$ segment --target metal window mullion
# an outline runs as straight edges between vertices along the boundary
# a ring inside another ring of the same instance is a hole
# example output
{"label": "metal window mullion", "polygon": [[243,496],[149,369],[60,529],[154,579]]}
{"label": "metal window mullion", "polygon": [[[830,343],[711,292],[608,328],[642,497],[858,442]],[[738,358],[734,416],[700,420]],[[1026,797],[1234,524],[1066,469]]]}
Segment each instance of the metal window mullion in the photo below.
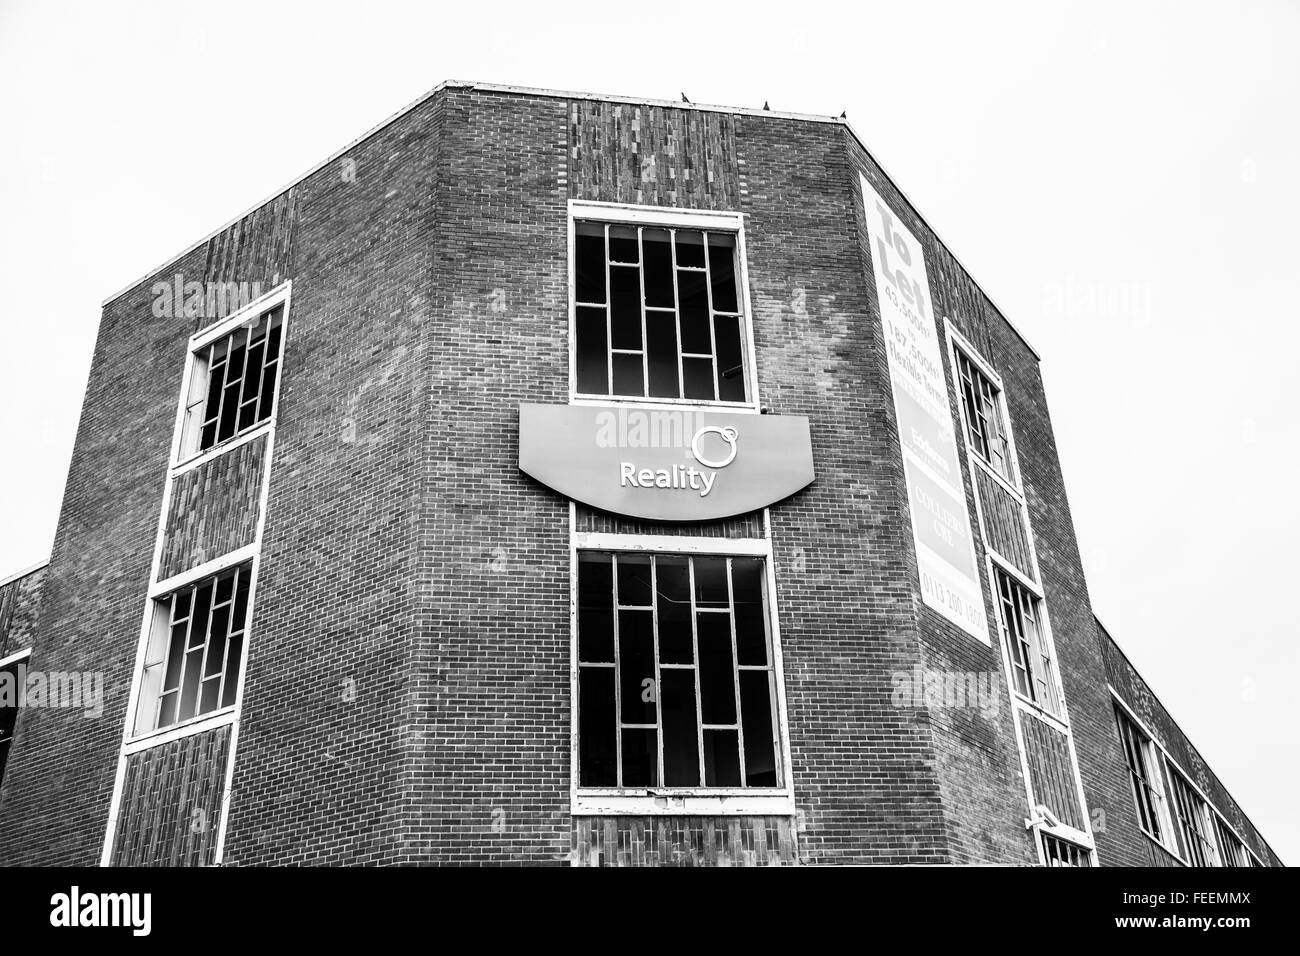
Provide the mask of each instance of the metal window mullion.
{"label": "metal window mullion", "polygon": [[[191,716],[198,716],[202,700],[202,660],[206,655],[212,639],[213,619],[216,608],[217,577],[210,578],[212,597],[209,604],[206,624],[204,632],[204,643],[202,652],[200,656],[200,667],[194,705],[194,712]],[[188,648],[183,667],[181,684],[179,690],[180,702],[183,702],[185,679],[189,663]]]}
{"label": "metal window mullion", "polygon": [[243,367],[240,379],[235,416],[235,434],[240,430],[240,419],[249,377],[253,326],[250,324],[245,326],[245,348]]}
{"label": "metal window mullion", "polygon": [[623,743],[621,701],[620,631],[620,611],[617,598],[618,588],[619,562],[616,555],[610,554],[609,558],[613,572],[611,576],[611,605],[613,609],[614,653],[615,722],[616,742],[616,786],[623,788],[623,770],[622,749]]}
{"label": "metal window mullion", "polygon": [[655,555],[650,555],[651,576],[653,656],[654,660],[654,679],[656,719],[655,724],[657,743],[657,770],[656,785],[661,787],[666,785],[664,762],[663,716],[662,697],[662,684],[660,667],[659,630],[657,607],[658,588],[657,583],[657,561]]}
{"label": "metal window mullion", "polygon": [[[604,257],[604,267],[606,272],[605,293],[606,332],[607,336],[607,394],[613,395],[615,387],[613,369],[612,293],[612,267],[610,261],[609,236],[610,226],[607,222],[603,227]],[[621,733],[620,731],[619,749],[619,780],[621,786]]]}
{"label": "metal window mullion", "polygon": [[674,301],[675,321],[677,336],[676,344],[678,371],[678,398],[685,398],[684,355],[684,342],[682,316],[678,278],[676,249],[677,235],[677,229],[670,230],[670,248]]}
{"label": "metal window mullion", "polygon": [[712,359],[714,394],[712,399],[716,401],[720,398],[721,387],[720,383],[721,373],[718,361],[711,282],[711,273],[709,251],[709,232],[702,232],[703,240],[704,268],[705,276],[709,333],[712,352]]}
{"label": "metal window mullion", "polygon": [[[733,557],[726,557],[726,571],[731,644],[733,667],[733,680],[736,715],[737,742],[738,746],[741,787],[747,786],[744,741],[743,714],[741,706],[741,698],[739,676],[739,666],[732,568]],[[706,264],[708,259],[706,245]]]}
{"label": "metal window mullion", "polygon": [[697,740],[699,771],[698,787],[707,787],[707,778],[705,769],[704,726],[702,711],[702,690],[700,676],[700,663],[698,633],[698,624],[696,608],[695,569],[695,557],[688,557],[688,578],[693,651],[695,677],[697,729]]}
{"label": "metal window mullion", "polygon": [[[170,607],[168,612],[167,641],[159,684],[159,691],[153,703],[153,718],[151,722],[151,729],[157,730],[161,712],[161,702],[167,691],[166,684],[168,667],[172,653],[172,628],[177,622],[175,616],[176,598],[180,591],[172,593]],[[182,647],[188,644],[188,631],[193,609],[191,604],[190,613],[186,619],[186,635],[182,643]],[[155,614],[157,610],[156,602],[154,608]]]}
{"label": "metal window mullion", "polygon": [[[234,610],[237,606],[241,587],[247,587],[246,577],[242,566],[236,568],[231,595],[231,613],[229,617],[226,637],[223,648],[223,658],[218,679],[217,704],[218,709],[224,699],[227,680],[227,673],[230,656],[230,639],[236,633],[244,634],[245,628],[245,622],[240,622],[237,628],[234,616]],[[246,606],[246,613],[250,610]]]}
{"label": "metal window mullion", "polygon": [[643,238],[643,227],[637,225],[636,230],[638,249],[639,311],[642,336],[643,397],[651,397],[650,390],[648,359],[648,325],[645,304],[645,280]]}
{"label": "metal window mullion", "polygon": [[[205,427],[210,422],[216,424],[213,439],[214,443],[219,441],[221,415],[225,394],[226,374],[229,367],[229,349],[219,364],[213,364],[210,359],[210,368],[208,388],[208,395],[205,395],[205,406],[215,384],[218,390],[218,403],[214,416],[203,423]],[[215,343],[211,348],[215,354]]]}

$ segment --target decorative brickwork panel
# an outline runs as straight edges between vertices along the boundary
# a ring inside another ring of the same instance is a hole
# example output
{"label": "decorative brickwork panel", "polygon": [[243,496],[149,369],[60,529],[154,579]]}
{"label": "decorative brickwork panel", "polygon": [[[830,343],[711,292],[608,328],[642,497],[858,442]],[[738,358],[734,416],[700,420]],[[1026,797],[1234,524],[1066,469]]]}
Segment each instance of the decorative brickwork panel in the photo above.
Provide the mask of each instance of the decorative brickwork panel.
{"label": "decorative brickwork panel", "polygon": [[1035,804],[1045,804],[1063,823],[1081,830],[1085,829],[1079,805],[1069,753],[1067,737],[1044,722],[1028,714],[1022,714],[1022,727]]}
{"label": "decorative brickwork panel", "polygon": [[135,753],[128,758],[111,862],[113,866],[195,866],[213,863],[230,736],[230,724]]}
{"label": "decorative brickwork panel", "polygon": [[41,588],[47,570],[43,567],[0,586],[0,658],[28,647],[34,642],[36,618]]}
{"label": "decorative brickwork panel", "polygon": [[175,480],[169,505],[158,580],[162,580],[252,543],[256,534],[267,438],[266,434],[181,475]]}
{"label": "decorative brickwork panel", "polygon": [[762,512],[754,512],[719,521],[700,524],[690,524],[652,523],[625,518],[596,510],[577,504],[575,516],[575,531],[582,533],[612,533],[646,535],[662,535],[732,539],[748,538],[753,539],[765,537]]}
{"label": "decorative brickwork panel", "polygon": [[571,170],[570,195],[576,199],[712,209],[739,209],[741,194],[735,140],[735,117],[724,113],[591,101],[572,101],[569,105],[569,142]]}
{"label": "decorative brickwork panel", "polygon": [[799,863],[793,818],[772,816],[736,817],[584,817],[574,818],[573,863],[579,866],[742,866],[789,865]]}
{"label": "decorative brickwork panel", "polygon": [[978,489],[985,539],[987,544],[1029,578],[1035,580],[1030,544],[1027,533],[1022,504],[981,467],[972,467]]}
{"label": "decorative brickwork panel", "polygon": [[270,291],[292,275],[295,233],[297,224],[297,190],[290,189],[211,238],[206,246],[205,288],[215,290],[214,301],[218,304],[203,316],[200,326],[234,311],[260,295]]}

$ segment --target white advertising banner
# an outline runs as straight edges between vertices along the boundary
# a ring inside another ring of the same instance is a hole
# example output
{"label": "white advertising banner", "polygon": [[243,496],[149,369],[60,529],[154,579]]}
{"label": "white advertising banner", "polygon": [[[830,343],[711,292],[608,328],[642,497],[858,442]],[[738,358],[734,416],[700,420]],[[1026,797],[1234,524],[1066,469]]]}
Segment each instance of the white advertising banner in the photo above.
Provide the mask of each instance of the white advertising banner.
{"label": "white advertising banner", "polygon": [[865,176],[861,178],[871,256],[887,351],[923,598],[926,604],[985,644],[990,642],[943,363],[922,246],[882,200]]}

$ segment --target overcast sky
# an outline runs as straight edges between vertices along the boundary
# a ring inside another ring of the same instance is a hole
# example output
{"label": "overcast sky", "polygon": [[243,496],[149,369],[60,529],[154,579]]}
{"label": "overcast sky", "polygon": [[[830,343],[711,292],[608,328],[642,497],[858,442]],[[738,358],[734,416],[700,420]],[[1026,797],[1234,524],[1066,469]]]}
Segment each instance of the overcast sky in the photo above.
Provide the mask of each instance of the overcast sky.
{"label": "overcast sky", "polygon": [[445,78],[704,102],[836,115],[842,112],[975,277],[1042,354],[1048,396],[1095,609],[1231,791],[1287,863],[1300,863],[1300,825],[1296,822],[1297,626],[1297,387],[1300,353],[1295,283],[1300,255],[1300,6],[1279,2],[816,4],[532,4],[330,3],[85,3],[0,1],[0,578],[49,554],[103,300],[245,210]]}

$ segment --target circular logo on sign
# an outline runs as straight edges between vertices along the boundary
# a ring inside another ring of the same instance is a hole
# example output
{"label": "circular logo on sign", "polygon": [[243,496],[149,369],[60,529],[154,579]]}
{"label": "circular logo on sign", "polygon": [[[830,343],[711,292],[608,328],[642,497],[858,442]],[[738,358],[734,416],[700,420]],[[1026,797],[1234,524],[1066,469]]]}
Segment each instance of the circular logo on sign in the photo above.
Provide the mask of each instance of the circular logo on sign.
{"label": "circular logo on sign", "polygon": [[[732,426],[704,426],[698,430],[692,441],[691,448],[693,455],[699,463],[707,467],[718,469],[728,466],[736,458],[738,431]],[[699,447],[701,437],[710,433],[718,435],[729,448],[728,454],[722,460],[711,460],[702,454]]]}

